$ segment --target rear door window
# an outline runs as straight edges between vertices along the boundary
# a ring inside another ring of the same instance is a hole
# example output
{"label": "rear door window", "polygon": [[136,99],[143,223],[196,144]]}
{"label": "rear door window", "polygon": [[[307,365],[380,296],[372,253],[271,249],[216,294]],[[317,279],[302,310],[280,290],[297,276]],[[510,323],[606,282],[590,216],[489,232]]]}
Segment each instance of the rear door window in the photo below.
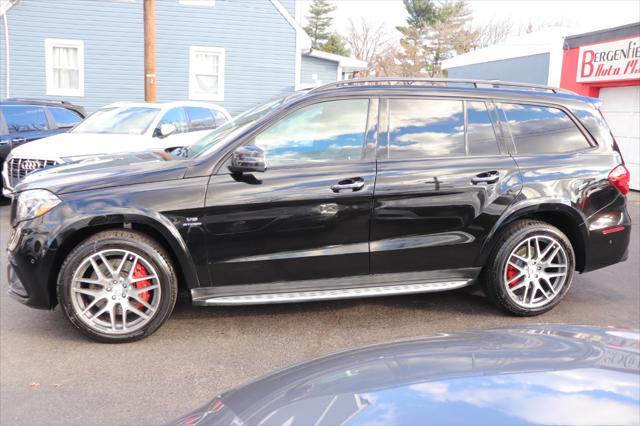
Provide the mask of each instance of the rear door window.
{"label": "rear door window", "polygon": [[155,133],[160,134],[160,127],[164,124],[172,124],[177,128],[176,133],[184,133],[188,131],[188,123],[184,109],[185,108],[180,107],[176,107],[171,109],[165,113],[159,122],[156,128]]}
{"label": "rear door window", "polygon": [[82,117],[78,114],[70,110],[64,108],[54,107],[50,107],[49,110],[57,127],[62,128],[71,127],[82,121]]}
{"label": "rear door window", "polygon": [[220,111],[215,110],[211,110],[211,111],[214,116],[216,127],[218,127],[222,125],[228,121],[227,117]]}
{"label": "rear door window", "polygon": [[210,109],[198,107],[186,107],[185,109],[189,118],[190,122],[189,131],[195,131],[213,129],[217,127],[216,122],[212,113]]}
{"label": "rear door window", "polygon": [[500,103],[499,106],[504,113],[518,154],[539,154],[573,152],[590,148],[591,144],[569,116],[561,109],[552,107],[509,103]]}
{"label": "rear door window", "polygon": [[465,156],[465,148],[463,100],[412,99],[389,99],[389,159],[421,159],[433,157],[454,156]]}
{"label": "rear door window", "polygon": [[498,143],[488,108],[484,102],[466,101],[467,111],[467,134],[468,154],[472,156],[491,155],[495,155],[499,154],[499,147]]}
{"label": "rear door window", "polygon": [[9,134],[49,130],[49,127],[46,115],[43,107],[33,106],[3,106],[2,109],[7,125]]}

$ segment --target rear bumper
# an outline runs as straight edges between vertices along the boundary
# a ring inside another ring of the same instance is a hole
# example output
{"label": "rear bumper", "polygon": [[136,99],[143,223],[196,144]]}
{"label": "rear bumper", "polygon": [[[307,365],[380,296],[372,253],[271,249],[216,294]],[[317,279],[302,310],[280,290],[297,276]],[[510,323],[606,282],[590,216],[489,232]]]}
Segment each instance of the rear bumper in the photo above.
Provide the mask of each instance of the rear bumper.
{"label": "rear bumper", "polygon": [[589,230],[589,237],[588,246],[586,251],[584,272],[592,271],[627,260],[632,228],[630,216],[625,208],[621,213],[620,220],[616,223],[602,228]]}

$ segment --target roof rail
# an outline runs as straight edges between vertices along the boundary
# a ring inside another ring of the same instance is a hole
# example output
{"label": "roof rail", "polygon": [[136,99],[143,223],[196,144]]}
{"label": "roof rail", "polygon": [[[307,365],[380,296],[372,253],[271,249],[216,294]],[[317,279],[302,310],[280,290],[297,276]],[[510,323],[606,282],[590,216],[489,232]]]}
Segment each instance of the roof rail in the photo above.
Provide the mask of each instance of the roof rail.
{"label": "roof rail", "polygon": [[362,78],[338,81],[319,86],[309,92],[320,92],[334,88],[363,85],[380,85],[419,86],[448,86],[452,85],[459,86],[466,85],[477,88],[487,87],[492,88],[510,88],[537,91],[545,91],[553,93],[563,93],[576,94],[568,90],[544,85],[512,82],[507,82],[499,80],[452,79],[445,78],[393,77],[384,77],[382,78]]}
{"label": "roof rail", "polygon": [[65,100],[47,99],[38,98],[20,97],[12,97],[8,98],[2,99],[2,101],[7,102],[29,102],[47,104],[74,105],[70,102]]}

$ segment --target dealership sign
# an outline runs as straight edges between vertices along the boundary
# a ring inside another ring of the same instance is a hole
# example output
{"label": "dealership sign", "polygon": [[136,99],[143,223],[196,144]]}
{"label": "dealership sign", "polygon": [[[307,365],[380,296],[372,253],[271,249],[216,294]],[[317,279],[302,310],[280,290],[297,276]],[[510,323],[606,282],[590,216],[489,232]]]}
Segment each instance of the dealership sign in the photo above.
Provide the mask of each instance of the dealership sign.
{"label": "dealership sign", "polygon": [[583,46],[579,49],[577,77],[576,82],[595,82],[640,79],[640,36],[608,42]]}

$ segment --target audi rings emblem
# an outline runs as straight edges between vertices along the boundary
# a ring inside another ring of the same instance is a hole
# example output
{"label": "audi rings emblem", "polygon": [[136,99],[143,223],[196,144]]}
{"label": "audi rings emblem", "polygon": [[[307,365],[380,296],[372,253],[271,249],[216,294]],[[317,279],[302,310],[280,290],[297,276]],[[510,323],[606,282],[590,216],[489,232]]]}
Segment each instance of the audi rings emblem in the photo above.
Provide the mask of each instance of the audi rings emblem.
{"label": "audi rings emblem", "polygon": [[20,167],[22,170],[29,171],[33,171],[38,169],[42,167],[39,161],[35,160],[24,160],[20,162]]}

